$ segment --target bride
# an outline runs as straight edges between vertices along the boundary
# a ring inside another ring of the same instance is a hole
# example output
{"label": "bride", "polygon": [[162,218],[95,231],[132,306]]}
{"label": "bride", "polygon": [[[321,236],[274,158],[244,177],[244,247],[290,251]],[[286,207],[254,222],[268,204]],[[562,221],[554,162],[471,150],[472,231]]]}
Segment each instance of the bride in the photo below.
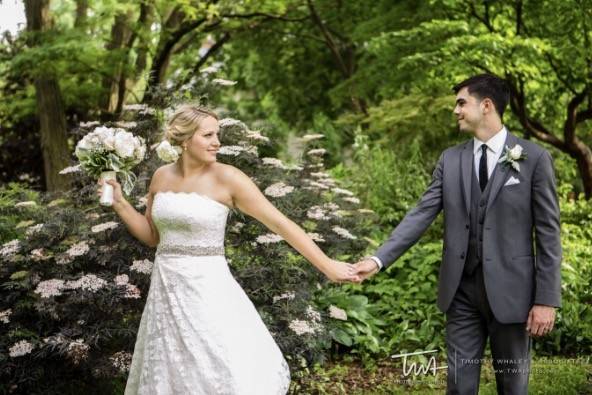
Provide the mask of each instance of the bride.
{"label": "bride", "polygon": [[125,395],[140,394],[240,394],[257,395],[286,394],[290,381],[290,372],[281,352],[246,294],[232,276],[224,255],[224,239],[227,216],[231,208],[236,208],[258,220],[285,240],[332,281],[359,281],[353,266],[329,259],[302,229],[273,206],[248,176],[235,167],[216,162],[216,153],[220,147],[218,117],[208,109],[192,105],[181,105],[169,120],[164,138],[183,149],[178,161],[155,170],[151,180],[145,214],[141,214],[123,197],[120,184],[113,180],[107,181],[114,189],[113,207],[132,235],[145,244],[157,248],[149,290],[139,327],[132,361],[125,391]]}

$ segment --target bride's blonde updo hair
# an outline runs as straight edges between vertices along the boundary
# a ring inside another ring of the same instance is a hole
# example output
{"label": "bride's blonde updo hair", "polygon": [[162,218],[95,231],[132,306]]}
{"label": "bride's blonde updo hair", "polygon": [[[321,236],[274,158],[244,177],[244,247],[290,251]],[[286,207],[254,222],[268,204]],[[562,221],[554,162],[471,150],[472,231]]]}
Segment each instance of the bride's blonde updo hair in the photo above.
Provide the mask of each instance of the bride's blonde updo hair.
{"label": "bride's blonde updo hair", "polygon": [[218,115],[208,108],[199,105],[191,104],[183,104],[177,108],[166,124],[164,134],[164,139],[172,145],[180,146],[185,141],[192,137],[195,132],[200,128],[202,120],[208,117],[212,117],[219,121]]}

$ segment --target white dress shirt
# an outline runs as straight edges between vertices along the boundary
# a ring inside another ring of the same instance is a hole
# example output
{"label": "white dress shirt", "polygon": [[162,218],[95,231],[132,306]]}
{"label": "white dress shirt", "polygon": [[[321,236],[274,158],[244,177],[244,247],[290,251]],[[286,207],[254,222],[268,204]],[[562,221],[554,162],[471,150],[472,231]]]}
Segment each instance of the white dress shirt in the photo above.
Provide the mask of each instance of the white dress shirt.
{"label": "white dress shirt", "polygon": [[[487,161],[488,179],[490,179],[497,163],[502,154],[508,131],[504,125],[500,131],[499,131],[486,142],[484,142],[475,137],[474,138],[474,169],[478,182],[479,180],[479,171],[478,173],[480,159],[482,154],[481,147],[483,144],[487,144]],[[379,270],[383,268],[383,264],[379,258],[375,256],[370,257],[377,265]]]}
{"label": "white dress shirt", "polygon": [[474,137],[474,147],[473,151],[474,155],[474,169],[478,182],[479,180],[479,164],[482,154],[481,146],[486,143],[487,147],[487,161],[488,179],[490,179],[497,163],[502,154],[508,131],[504,125],[500,131],[499,131],[486,142],[484,142]]}

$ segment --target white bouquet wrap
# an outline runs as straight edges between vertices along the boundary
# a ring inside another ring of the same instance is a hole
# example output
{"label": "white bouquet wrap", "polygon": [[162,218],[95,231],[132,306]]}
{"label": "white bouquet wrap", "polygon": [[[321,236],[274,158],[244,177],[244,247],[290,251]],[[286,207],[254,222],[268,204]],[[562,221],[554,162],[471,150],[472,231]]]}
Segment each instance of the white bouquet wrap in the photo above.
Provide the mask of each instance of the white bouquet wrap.
{"label": "white bouquet wrap", "polygon": [[[131,169],[143,160],[146,152],[146,147],[142,138],[134,135],[120,128],[97,127],[78,142],[75,150],[75,154],[79,161],[82,168],[87,174],[103,180],[116,179],[116,175],[120,175],[124,193],[129,194],[133,188],[136,177]],[[108,184],[104,182],[100,205],[111,206],[113,202],[113,188]]]}
{"label": "white bouquet wrap", "polygon": [[110,180],[116,180],[116,171],[105,171],[100,174],[100,179],[104,181],[103,186],[103,187],[100,199],[100,204],[106,206],[111,206],[113,202],[113,187],[109,184],[105,182],[105,181]]}

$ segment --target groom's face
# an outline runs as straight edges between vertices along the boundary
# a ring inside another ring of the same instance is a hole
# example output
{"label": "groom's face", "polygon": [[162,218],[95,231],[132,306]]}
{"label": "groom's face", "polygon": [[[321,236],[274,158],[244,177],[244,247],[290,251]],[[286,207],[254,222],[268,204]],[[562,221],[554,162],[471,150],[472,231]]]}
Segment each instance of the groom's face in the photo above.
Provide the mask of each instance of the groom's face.
{"label": "groom's face", "polygon": [[454,113],[457,119],[459,130],[463,132],[474,132],[482,121],[483,113],[480,100],[476,97],[469,94],[467,87],[463,87],[456,95],[456,105],[454,109]]}

